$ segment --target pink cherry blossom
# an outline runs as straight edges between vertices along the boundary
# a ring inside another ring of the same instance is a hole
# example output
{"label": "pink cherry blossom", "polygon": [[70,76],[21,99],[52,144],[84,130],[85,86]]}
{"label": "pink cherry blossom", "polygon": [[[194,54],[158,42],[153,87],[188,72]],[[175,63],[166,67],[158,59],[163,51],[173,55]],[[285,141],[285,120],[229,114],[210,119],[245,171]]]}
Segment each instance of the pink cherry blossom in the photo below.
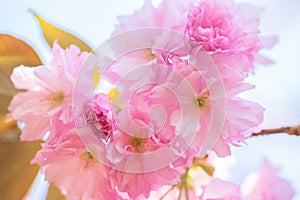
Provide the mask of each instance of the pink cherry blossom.
{"label": "pink cherry blossom", "polygon": [[[180,103],[181,99],[175,95],[176,88],[180,82],[182,77],[177,74],[169,75],[175,72],[170,71],[169,67],[165,67],[155,64],[142,68],[146,70],[135,71],[134,76],[123,77],[120,83],[121,87],[121,98],[125,99],[128,105],[117,115],[119,125],[123,131],[130,133],[138,137],[149,137],[159,145],[167,145],[175,141],[183,144],[176,147],[183,149],[188,146],[185,141],[180,141],[179,137],[193,137],[189,134],[195,132],[195,125],[191,125],[191,121],[183,121],[187,119],[180,116]],[[185,132],[176,131],[176,125],[179,131],[180,124],[182,130],[186,127]],[[179,113],[179,115],[173,117],[173,113]],[[194,124],[198,124],[194,118]]]}
{"label": "pink cherry blossom", "polygon": [[[32,161],[39,165],[47,180],[54,183],[69,200],[113,199],[157,199],[165,195],[165,199],[265,200],[276,200],[291,199],[294,193],[290,184],[278,176],[278,172],[265,160],[253,185],[245,189],[233,183],[220,179],[205,170],[212,165],[209,160],[198,158],[207,156],[212,152],[221,158],[230,155],[232,145],[237,146],[253,133],[259,131],[264,109],[258,104],[241,98],[240,94],[255,87],[245,82],[249,72],[253,71],[255,63],[267,64],[272,62],[260,54],[260,49],[271,48],[276,42],[276,37],[260,36],[259,19],[262,9],[246,4],[237,4],[232,0],[202,0],[198,1],[164,0],[156,7],[148,0],[141,9],[136,11],[131,15],[118,17],[119,22],[112,35],[116,36],[106,44],[105,48],[99,50],[100,54],[109,49],[109,55],[101,55],[101,65],[95,55],[84,52],[74,45],[64,50],[55,42],[53,49],[53,60],[48,64],[34,68],[21,66],[14,69],[11,79],[17,89],[26,90],[16,94],[9,107],[10,114],[13,119],[26,123],[21,136],[21,140],[38,140],[44,138],[46,132],[50,134]],[[100,66],[101,80],[110,81],[117,93],[117,97],[104,93],[94,86],[92,75],[96,66]],[[87,68],[81,67],[88,62]],[[118,35],[125,32],[130,34]]]}
{"label": "pink cherry blossom", "polygon": [[[156,84],[153,84],[129,94],[130,98],[126,105],[116,116],[118,124],[112,140],[108,146],[107,155],[107,159],[110,163],[111,169],[109,173],[111,178],[112,184],[117,187],[120,192],[127,193],[131,199],[146,199],[149,195],[150,191],[155,190],[164,185],[172,185],[178,183],[181,174],[183,170],[183,166],[190,165],[186,160],[180,162],[175,159],[179,159],[179,150],[169,144],[175,139],[174,127],[171,124],[170,114],[179,107],[175,104],[176,100],[171,92]],[[180,138],[177,138],[178,142],[182,142]],[[178,148],[182,148],[177,142]],[[165,146],[168,150],[163,150]],[[174,101],[170,101],[173,97]]]}
{"label": "pink cherry blossom", "polygon": [[15,68],[11,76],[11,78],[16,88],[27,91],[18,93],[13,99],[8,109],[13,119],[26,123],[22,131],[21,140],[35,140],[42,139],[45,134],[49,129],[55,116],[66,124],[72,122],[72,93],[75,82],[81,66],[89,54],[85,52],[81,53],[79,48],[72,44],[69,49],[64,50],[55,42],[53,49],[53,60],[48,65],[40,66],[35,68],[22,66]]}
{"label": "pink cherry blossom", "polygon": [[103,199],[103,197],[110,199],[118,199],[118,194],[114,189],[110,187],[110,182],[106,171],[106,167],[95,158],[85,147],[82,143],[77,133],[76,129],[70,129],[63,132],[57,135],[60,135],[42,145],[42,149],[40,150],[32,161],[32,163],[36,163],[41,166],[41,171],[46,174],[46,179],[50,182],[54,182],[54,183],[68,199],[81,199],[85,200],[96,199]]}
{"label": "pink cherry blossom", "polygon": [[[242,92],[253,88],[254,87],[244,82],[245,75],[231,68],[224,66],[216,66],[212,63],[207,63],[203,57],[192,54],[193,65],[197,65],[198,69],[187,62],[176,59],[173,60],[173,69],[185,77],[181,84],[179,84],[176,88],[179,100],[182,102],[186,101],[188,110],[184,113],[188,115],[193,115],[192,118],[198,117],[200,128],[193,143],[193,147],[197,149],[202,148],[208,140],[216,142],[211,144],[212,146],[206,146],[207,150],[213,150],[220,156],[226,156],[230,154],[230,144],[236,145],[254,132],[259,130],[259,126],[263,119],[263,109],[256,103],[247,101],[236,96]],[[219,140],[216,134],[214,137],[209,131],[210,126],[220,126],[219,133]],[[224,119],[213,118],[213,112],[215,112],[215,116],[220,118],[224,116]],[[215,121],[223,121],[223,124],[214,124]],[[213,73],[213,68],[217,69],[218,73],[216,74]],[[189,85],[193,88],[193,90],[189,93]],[[212,106],[215,106],[216,110],[212,111]],[[199,114],[195,114],[195,110],[199,110]],[[185,116],[186,120],[191,118]],[[188,84],[183,83],[188,80]],[[214,94],[211,93],[215,90]]]}
{"label": "pink cherry blossom", "polygon": [[115,30],[112,34],[117,34],[139,28],[147,28],[151,27],[160,28],[166,28],[171,29],[177,31],[183,32],[187,23],[187,15],[189,8],[194,2],[190,0],[185,1],[175,0],[165,0],[160,3],[158,7],[154,7],[151,0],[146,0],[142,8],[136,11],[131,15],[124,16],[118,17],[119,24],[117,25]]}
{"label": "pink cherry blossom", "polygon": [[264,160],[260,169],[254,181],[255,182],[250,183],[249,180],[251,179],[246,180],[242,187],[242,191],[244,191],[244,199],[247,200],[290,200],[292,199],[294,195],[294,191],[290,183],[286,180],[280,177],[278,173],[278,169],[274,168],[267,160]]}
{"label": "pink cherry blossom", "polygon": [[112,104],[110,102],[109,98],[106,94],[100,93],[99,93],[94,96],[94,102],[90,103],[86,103],[84,110],[85,114],[84,119],[87,126],[90,130],[94,134],[100,139],[104,139],[107,142],[112,136],[115,122],[114,111]]}
{"label": "pink cherry blossom", "polygon": [[[260,125],[263,121],[263,115],[264,109],[258,104],[254,102],[248,101],[237,96],[242,92],[253,88],[253,86],[243,82],[243,78],[237,73],[233,70],[228,68],[223,68],[221,72],[223,76],[223,82],[226,93],[226,106],[225,112],[226,112],[223,130],[221,135],[220,140],[216,145],[214,149],[219,156],[226,156],[230,154],[229,144],[236,145],[241,142],[244,142],[245,138],[249,137],[252,133],[260,131]],[[226,146],[220,144],[221,140]]]}
{"label": "pink cherry blossom", "polygon": [[188,170],[185,174],[181,176],[181,182],[173,186],[165,186],[156,191],[151,192],[149,199],[153,200],[162,197],[166,200],[177,199],[193,199],[200,199],[198,200],[207,199],[211,199],[234,200],[240,200],[241,198],[239,187],[233,183],[216,178],[209,175],[200,167],[195,165]]}
{"label": "pink cherry blossom", "polygon": [[145,173],[133,173],[123,172],[116,170],[112,169],[109,173],[112,183],[117,187],[119,191],[127,193],[130,198],[134,200],[139,199],[145,199],[149,197],[150,192],[159,188],[165,185],[173,185],[179,182],[180,178],[180,173],[172,168],[167,167],[157,171]]}
{"label": "pink cherry blossom", "polygon": [[[136,134],[151,135],[158,146],[168,144],[172,142],[179,142],[181,148],[186,150],[187,154],[192,157],[186,157],[186,163],[181,159],[183,165],[188,163],[199,151],[206,154],[208,150],[213,150],[220,156],[226,156],[230,154],[230,145],[237,145],[254,132],[259,130],[259,125],[263,119],[263,110],[258,104],[241,99],[237,95],[254,87],[244,82],[246,75],[223,65],[215,66],[214,63],[208,63],[207,58],[192,53],[191,58],[194,63],[190,64],[190,61],[184,60],[175,56],[169,65],[164,67],[157,64],[152,64],[149,66],[137,69],[133,68],[133,75],[123,76],[119,83],[121,86],[121,95],[128,104],[126,110],[119,113],[119,123],[125,131]],[[215,114],[223,124],[213,124],[216,119],[212,119],[212,105],[216,106]],[[160,111],[162,112],[150,115],[152,105],[161,105]],[[212,135],[209,131],[211,127],[216,125],[221,126],[216,135]],[[133,94],[138,87],[148,82],[157,84],[149,84],[142,90]],[[130,119],[140,124],[149,128],[140,128],[136,126],[131,126]],[[194,132],[196,135],[194,141],[189,141]],[[157,122],[163,122],[163,127]],[[212,90],[216,91],[212,97]],[[135,100],[128,100],[129,96]],[[177,148],[172,150],[180,152]],[[156,120],[153,116],[159,116]],[[218,71],[214,74],[213,69]],[[182,158],[187,155],[181,154]],[[205,143],[210,140],[210,144]]]}
{"label": "pink cherry blossom", "polygon": [[217,62],[226,63],[230,66],[241,71],[252,71],[254,68],[254,62],[260,62],[265,64],[272,62],[260,55],[258,50],[265,48],[271,48],[276,42],[276,37],[261,37],[259,27],[259,17],[262,11],[263,10],[249,4],[237,4],[232,0],[201,0],[198,5],[189,10],[188,21],[186,31],[193,46],[197,46],[201,45],[206,51],[210,53]]}
{"label": "pink cherry blossom", "polygon": [[241,200],[241,197],[239,187],[233,183],[226,181],[221,180],[216,178],[213,178],[204,188],[202,197],[200,198],[205,199],[213,199],[232,200]]}
{"label": "pink cherry blossom", "polygon": [[[182,168],[175,168],[169,161],[168,155],[163,153],[158,154],[153,156],[149,156],[149,153],[154,153],[169,143],[167,142],[165,137],[161,138],[151,132],[151,128],[145,126],[148,121],[150,127],[156,128],[155,122],[150,123],[151,119],[146,113],[142,113],[132,107],[130,113],[134,118],[132,123],[130,116],[124,117],[123,113],[127,113],[127,108],[124,108],[120,113],[121,118],[123,123],[128,126],[124,127],[120,124],[118,125],[125,129],[124,131],[120,129],[114,132],[114,135],[113,139],[109,145],[106,156],[110,163],[109,175],[113,185],[121,192],[128,194],[131,199],[144,199],[148,197],[150,192],[151,191],[156,189],[163,185],[172,185],[177,183],[180,179],[180,173],[182,172]],[[147,135],[151,135],[148,137],[144,137]]]}
{"label": "pink cherry blossom", "polygon": [[[191,133],[196,131],[197,133],[195,140],[191,146],[186,149],[186,154],[182,154],[176,162],[170,162],[174,167],[165,167],[176,177],[179,169],[185,166],[190,166],[190,160],[198,154],[203,144],[205,144],[204,137],[212,137],[207,134],[211,112],[210,107],[212,103],[217,103],[217,99],[211,100],[209,88],[218,87],[220,83],[224,85],[225,94],[219,94],[220,97],[225,96],[226,107],[219,107],[219,113],[226,113],[225,118],[225,128],[221,130],[219,142],[216,146],[211,146],[210,149],[216,151],[219,155],[224,156],[230,154],[230,144],[235,144],[243,140],[248,132],[256,128],[261,121],[262,110],[258,105],[256,110],[247,110],[252,104],[236,97],[240,92],[251,88],[252,87],[244,83],[244,77],[238,72],[233,69],[224,67],[218,68],[223,76],[218,79],[211,77],[210,69],[214,66],[206,66],[198,71],[187,63],[189,62],[174,59],[173,63],[174,69],[182,76],[169,73],[165,74],[162,68],[148,68],[148,74],[157,81],[159,77],[164,77],[164,85],[148,85],[142,90],[134,93],[126,94],[126,89],[124,95],[133,98],[128,101],[128,105],[117,115],[120,119],[119,125],[124,129],[114,134],[113,146],[117,147],[118,150],[110,151],[108,159],[120,166],[136,165],[142,167],[146,165],[155,165],[155,159],[148,162],[131,159],[129,161],[126,156],[121,156],[122,152],[145,154],[159,149],[175,140],[181,148],[187,145],[187,140]],[[161,173],[165,171],[158,170],[151,172],[151,176],[147,176],[146,173],[122,173],[112,168],[113,181],[121,192],[128,192],[134,198],[139,198],[142,194],[145,198],[159,183],[148,184],[148,178],[157,176],[162,177]],[[160,104],[164,109],[165,115],[160,113],[150,115],[151,106]],[[250,115],[249,119],[242,116],[234,116],[229,109],[237,109],[245,110],[245,116]],[[142,180],[147,182],[147,186],[142,190],[134,184],[132,184]],[[192,120],[200,124],[200,128],[199,133],[191,124]],[[168,128],[160,132],[160,127],[159,122],[164,121]],[[164,179],[160,179],[161,185],[171,185],[172,181],[169,182]],[[180,128],[176,129],[180,121],[183,125]],[[175,154],[178,149],[170,147]],[[152,117],[157,116],[161,117],[158,121]],[[176,101],[179,101],[181,106],[176,106]],[[146,138],[139,138],[142,136],[149,136]],[[202,97],[199,101],[196,98]],[[183,112],[178,112],[181,108]],[[168,140],[164,137],[168,135]],[[231,74],[232,78],[227,77]],[[139,81],[143,82],[138,76]],[[171,133],[167,132],[173,129]],[[127,85],[127,88],[132,88]]]}

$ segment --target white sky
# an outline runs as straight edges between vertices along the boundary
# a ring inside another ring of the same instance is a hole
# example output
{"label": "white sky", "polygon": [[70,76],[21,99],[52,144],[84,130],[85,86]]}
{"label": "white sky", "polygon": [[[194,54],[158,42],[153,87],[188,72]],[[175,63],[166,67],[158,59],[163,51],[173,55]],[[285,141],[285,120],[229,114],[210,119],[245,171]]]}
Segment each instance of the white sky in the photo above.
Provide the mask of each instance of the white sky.
{"label": "white sky", "polygon": [[[250,2],[266,7],[262,20],[262,28],[265,33],[278,34],[280,40],[277,46],[267,54],[275,60],[277,64],[267,67],[259,67],[254,76],[247,79],[258,87],[243,96],[256,101],[266,107],[265,120],[263,126],[268,128],[300,124],[300,80],[299,76],[300,72],[299,56],[300,38],[300,0],[253,0]],[[1,5],[0,10],[0,33],[9,33],[23,39],[34,47],[43,60],[47,62],[51,57],[50,51],[43,39],[37,23],[33,16],[29,11],[30,8],[49,21],[66,29],[76,33],[93,47],[96,47],[108,38],[116,22],[116,15],[128,14],[142,5],[143,0],[88,0],[84,1],[74,0],[28,0],[24,1],[16,0],[10,0],[8,1],[0,0]],[[281,174],[292,182],[295,189],[300,190],[300,161],[298,153],[300,150],[300,137],[282,135],[276,136],[266,136],[247,140],[248,144],[240,148],[234,148],[233,153],[236,159],[236,165],[232,170],[232,175],[231,179],[239,184],[244,175],[256,169],[263,158],[266,157],[270,159],[272,164],[282,168]],[[300,199],[299,195],[294,199]]]}

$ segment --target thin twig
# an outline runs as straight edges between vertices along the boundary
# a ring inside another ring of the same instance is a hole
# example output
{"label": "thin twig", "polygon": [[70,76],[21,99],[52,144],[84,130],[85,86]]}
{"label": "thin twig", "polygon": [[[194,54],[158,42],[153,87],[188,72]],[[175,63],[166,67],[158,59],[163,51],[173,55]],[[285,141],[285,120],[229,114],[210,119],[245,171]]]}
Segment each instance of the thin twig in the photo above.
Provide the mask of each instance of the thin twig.
{"label": "thin twig", "polygon": [[251,137],[256,136],[268,135],[275,134],[285,133],[291,135],[300,136],[300,126],[292,126],[288,127],[284,127],[280,128],[268,129],[263,130],[258,133],[255,133],[251,135]]}
{"label": "thin twig", "polygon": [[189,200],[188,185],[187,181],[188,177],[189,169],[191,168],[187,168],[186,171],[184,178],[183,182],[184,180],[185,194],[186,200]]}
{"label": "thin twig", "polygon": [[189,200],[188,185],[186,184],[185,184],[185,192],[186,200]]}
{"label": "thin twig", "polygon": [[179,200],[181,199],[182,193],[182,189],[183,189],[181,184],[180,189],[178,199]]}
{"label": "thin twig", "polygon": [[177,186],[175,185],[171,187],[160,199],[161,200],[163,200],[173,189]]}

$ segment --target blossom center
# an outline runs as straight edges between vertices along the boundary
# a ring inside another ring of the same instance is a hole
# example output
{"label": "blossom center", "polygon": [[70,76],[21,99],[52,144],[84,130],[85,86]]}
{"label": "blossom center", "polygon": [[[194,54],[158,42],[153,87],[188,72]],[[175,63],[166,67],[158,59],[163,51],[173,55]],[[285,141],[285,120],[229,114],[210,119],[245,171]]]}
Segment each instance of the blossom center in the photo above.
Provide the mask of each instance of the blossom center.
{"label": "blossom center", "polygon": [[111,135],[112,130],[112,126],[107,117],[103,112],[98,113],[94,110],[95,109],[91,107],[87,109],[85,115],[85,120],[87,125],[91,130],[99,139],[103,139],[107,142],[109,139]]}
{"label": "blossom center", "polygon": [[61,91],[57,91],[53,93],[44,99],[42,100],[50,101],[52,106],[52,107],[56,107],[60,105],[64,102],[65,96],[63,92]]}
{"label": "blossom center", "polygon": [[129,142],[129,145],[133,147],[136,153],[141,153],[146,150],[144,149],[147,147],[145,147],[147,143],[147,140],[143,138],[133,137],[132,137]]}
{"label": "blossom center", "polygon": [[63,92],[58,92],[56,93],[55,93],[53,97],[53,101],[57,103],[62,103],[64,100],[64,96]]}
{"label": "blossom center", "polygon": [[205,108],[206,107],[211,105],[211,103],[210,99],[208,95],[203,95],[199,96],[196,100],[197,106],[201,109]]}
{"label": "blossom center", "polygon": [[152,60],[156,59],[156,55],[152,53],[152,48],[150,48],[146,49],[150,52],[147,53],[147,58],[148,60]]}
{"label": "blossom center", "polygon": [[87,167],[89,163],[95,164],[96,162],[97,164],[97,160],[90,152],[86,151],[88,152],[85,152],[82,154],[80,156],[81,159],[86,161],[85,168]]}

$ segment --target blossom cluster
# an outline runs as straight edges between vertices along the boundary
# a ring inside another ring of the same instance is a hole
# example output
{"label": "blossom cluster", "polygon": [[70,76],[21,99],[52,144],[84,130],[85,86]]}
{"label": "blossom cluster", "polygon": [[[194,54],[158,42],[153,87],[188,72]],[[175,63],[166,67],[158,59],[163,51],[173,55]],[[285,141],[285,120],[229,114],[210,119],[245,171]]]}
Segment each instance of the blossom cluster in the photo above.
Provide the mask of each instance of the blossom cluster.
{"label": "blossom cluster", "polygon": [[[268,64],[272,61],[260,54],[260,49],[271,48],[275,43],[277,38],[269,36],[261,36],[258,26],[261,9],[247,4],[237,4],[231,0],[206,0],[196,1],[164,0],[156,8],[151,1],[146,1],[143,7],[131,15],[121,17],[108,46],[115,56],[111,57],[97,53],[82,52],[74,44],[67,49],[63,49],[55,42],[53,49],[53,60],[48,64],[34,68],[21,66],[14,69],[11,78],[16,88],[24,90],[15,96],[9,107],[11,117],[25,124],[20,138],[25,141],[45,140],[32,162],[39,165],[47,180],[54,183],[68,199],[157,199],[160,195],[167,199],[182,198],[201,199],[291,199],[293,192],[289,183],[278,177],[275,169],[265,162],[261,170],[258,182],[247,194],[235,184],[218,179],[205,171],[207,163],[198,163],[213,152],[221,158],[230,155],[231,144],[237,146],[254,132],[260,130],[259,126],[263,119],[263,109],[259,104],[240,98],[238,94],[255,87],[245,82],[245,78],[253,71],[256,63]],[[92,80],[98,72],[101,78],[100,83],[106,81],[107,91]],[[278,184],[278,188],[271,189],[265,185]],[[164,195],[166,188],[173,189]]]}

